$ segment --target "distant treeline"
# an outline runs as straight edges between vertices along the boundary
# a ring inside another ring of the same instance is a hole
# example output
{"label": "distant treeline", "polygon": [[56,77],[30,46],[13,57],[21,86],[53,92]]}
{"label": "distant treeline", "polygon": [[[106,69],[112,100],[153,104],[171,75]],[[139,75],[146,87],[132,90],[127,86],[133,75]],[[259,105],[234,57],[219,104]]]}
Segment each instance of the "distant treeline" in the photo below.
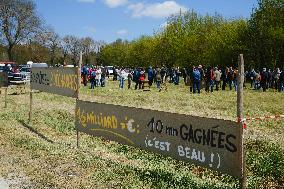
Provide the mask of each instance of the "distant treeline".
{"label": "distant treeline", "polygon": [[138,66],[160,66],[164,65],[169,67],[174,66],[187,67],[195,65],[216,66],[235,66],[237,63],[238,54],[243,53],[245,58],[245,63],[247,67],[252,67],[256,68],[267,67],[271,68],[284,66],[284,0],[261,0],[256,8],[252,12],[250,19],[226,19],[219,14],[202,16],[193,11],[171,16],[167,22],[167,26],[154,34],[153,36],[144,36],[130,42],[119,40],[104,47],[101,51],[101,58],[103,63],[121,66],[129,66],[133,67]]}
{"label": "distant treeline", "polygon": [[165,26],[159,29],[151,36],[143,36],[132,41],[124,41],[119,39],[109,45],[102,41],[96,41],[90,37],[82,38],[78,38],[74,36],[68,36],[60,37],[52,28],[44,26],[42,21],[35,11],[36,6],[32,0],[2,0],[0,4],[0,61],[7,60],[15,61],[19,63],[24,63],[30,60],[36,62],[45,62],[52,65],[59,64],[77,64],[79,60],[79,52],[83,51],[83,64],[108,65],[112,65],[124,67],[135,67],[140,66],[144,67],[153,66],[170,66],[189,67],[194,65],[215,66],[235,66],[237,63],[238,54],[243,53],[245,58],[245,64],[247,68],[251,67],[258,68],[264,67],[275,68],[284,66],[284,0],[258,0],[258,6],[253,9],[250,18],[246,19],[239,18],[227,19],[220,15],[200,15],[193,10],[185,13],[180,13],[169,17]]}

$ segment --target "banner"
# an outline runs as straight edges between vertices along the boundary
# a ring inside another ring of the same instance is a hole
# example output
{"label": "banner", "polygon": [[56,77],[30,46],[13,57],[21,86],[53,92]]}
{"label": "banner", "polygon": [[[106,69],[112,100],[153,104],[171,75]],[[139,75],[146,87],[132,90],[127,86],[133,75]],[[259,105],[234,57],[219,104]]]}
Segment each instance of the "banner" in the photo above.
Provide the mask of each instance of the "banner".
{"label": "banner", "polygon": [[57,94],[70,97],[77,98],[78,94],[79,87],[78,78],[78,68],[32,68],[31,71],[31,89],[39,90],[45,92]]}
{"label": "banner", "polygon": [[0,72],[0,87],[8,87],[9,82],[8,81],[8,76],[6,72]]}
{"label": "banner", "polygon": [[123,144],[129,145],[168,156],[197,165],[205,167],[223,173],[241,178],[241,156],[240,152],[241,146],[241,127],[238,123],[230,121],[209,118],[205,118],[165,112],[114,105],[102,104],[94,102],[89,102],[78,100],[76,101],[75,124],[77,130],[94,136],[100,136],[110,140],[116,141]]}

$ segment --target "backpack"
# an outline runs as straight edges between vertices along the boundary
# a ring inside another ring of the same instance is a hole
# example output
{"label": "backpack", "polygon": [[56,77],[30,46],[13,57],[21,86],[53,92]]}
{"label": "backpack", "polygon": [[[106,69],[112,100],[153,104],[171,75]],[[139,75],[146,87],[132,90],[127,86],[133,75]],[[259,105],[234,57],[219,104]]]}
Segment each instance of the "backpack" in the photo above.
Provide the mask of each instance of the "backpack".
{"label": "backpack", "polygon": [[194,81],[200,81],[200,72],[198,71],[193,71],[193,75],[192,73]]}
{"label": "backpack", "polygon": [[94,78],[96,77],[96,71],[93,70],[91,73],[91,77]]}

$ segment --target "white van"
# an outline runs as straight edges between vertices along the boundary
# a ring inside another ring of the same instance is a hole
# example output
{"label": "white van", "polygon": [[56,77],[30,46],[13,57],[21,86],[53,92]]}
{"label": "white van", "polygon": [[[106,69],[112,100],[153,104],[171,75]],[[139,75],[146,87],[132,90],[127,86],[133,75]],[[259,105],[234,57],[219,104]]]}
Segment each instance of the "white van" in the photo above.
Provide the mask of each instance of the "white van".
{"label": "white van", "polygon": [[30,67],[42,67],[40,68],[44,67],[42,68],[47,67],[48,67],[47,63],[33,63],[32,61],[28,61],[30,62],[27,62],[27,66]]}

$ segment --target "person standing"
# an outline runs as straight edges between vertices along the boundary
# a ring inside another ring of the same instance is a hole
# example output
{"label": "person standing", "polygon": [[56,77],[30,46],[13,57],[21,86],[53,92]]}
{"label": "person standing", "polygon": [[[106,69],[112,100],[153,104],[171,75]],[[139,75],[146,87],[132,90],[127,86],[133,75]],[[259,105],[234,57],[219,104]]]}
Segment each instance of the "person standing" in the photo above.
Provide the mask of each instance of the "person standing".
{"label": "person standing", "polygon": [[113,81],[116,81],[118,76],[118,69],[115,67],[113,67]]}
{"label": "person standing", "polygon": [[274,85],[274,87],[276,91],[279,90],[279,81],[281,72],[279,68],[278,68],[274,71],[273,75]]}
{"label": "person standing", "polygon": [[118,71],[119,81],[120,81],[119,85],[120,89],[123,89],[124,85],[124,81],[126,77],[126,73],[124,69],[125,68],[121,68],[121,69],[122,70]]}
{"label": "person standing", "polygon": [[205,78],[204,80],[205,74],[205,72],[201,64],[200,66],[199,64],[198,69],[200,73],[201,78],[200,85],[200,89],[202,89],[204,87],[205,83],[204,84],[205,80],[204,82]]}
{"label": "person standing", "polygon": [[100,67],[97,67],[96,74],[96,87],[100,87],[101,85],[101,76],[102,72]]}
{"label": "person standing", "polygon": [[281,92],[281,91],[284,92],[284,69],[283,67],[281,74],[280,72],[279,82],[279,86],[278,91]]}
{"label": "person standing", "polygon": [[238,71],[237,67],[234,71],[233,83],[234,85],[235,91],[237,91],[238,85],[237,79],[238,77]]}
{"label": "person standing", "polygon": [[101,75],[101,87],[105,87],[105,83],[106,79],[105,81],[107,74],[107,67],[102,67],[101,72],[102,72]]}
{"label": "person standing", "polygon": [[182,76],[184,80],[184,84],[188,83],[187,82],[187,76],[188,74],[186,68],[183,68],[181,72]]}
{"label": "person standing", "polygon": [[96,72],[94,68],[90,68],[91,75],[90,73],[90,75],[91,89],[94,89],[95,85],[96,80],[95,82],[96,76]]}
{"label": "person standing", "polygon": [[215,67],[214,75],[215,79],[216,91],[220,90],[219,89],[219,87],[221,79],[221,72],[217,69],[219,68]]}
{"label": "person standing", "polygon": [[230,67],[227,74],[228,82],[230,90],[232,90],[232,87],[234,79],[234,71],[232,67]]}
{"label": "person standing", "polygon": [[227,83],[227,76],[228,68],[226,67],[227,68],[222,68],[221,70],[221,74],[222,86],[222,90],[225,90]]}
{"label": "person standing", "polygon": [[141,68],[139,79],[139,89],[142,89],[142,85],[146,78],[145,71],[142,69]]}
{"label": "person standing", "polygon": [[175,85],[179,85],[180,77],[181,74],[180,69],[180,68],[178,67],[174,69],[174,75],[173,73],[174,77],[173,76],[174,79],[174,83]]}
{"label": "person standing", "polygon": [[261,82],[260,83],[264,93],[265,92],[266,92],[268,85],[269,78],[269,74],[266,69],[267,68],[263,68],[263,71],[261,73]]}
{"label": "person standing", "polygon": [[156,79],[155,77],[156,80],[157,88],[160,90],[162,78],[161,75],[161,70],[162,69],[158,68],[156,70]]}
{"label": "person standing", "polygon": [[254,69],[252,69],[249,74],[251,86],[252,89],[255,84],[256,73]]}
{"label": "person standing", "polygon": [[198,92],[199,95],[200,93],[200,87],[201,75],[198,69],[196,68],[194,68],[193,72],[192,76],[193,74],[193,93],[196,93],[196,89]]}
{"label": "person standing", "polygon": [[254,90],[259,90],[260,88],[261,77],[259,71],[256,71],[255,78],[254,86]]}
{"label": "person standing", "polygon": [[128,89],[132,88],[131,87],[131,83],[133,79],[132,69],[131,71],[130,69],[127,77],[128,81]]}
{"label": "person standing", "polygon": [[206,72],[206,77],[205,75],[206,79],[206,92],[209,92],[209,87],[212,94],[213,91],[214,85],[214,72],[213,68],[209,67]]}
{"label": "person standing", "polygon": [[148,76],[149,86],[151,87],[153,83],[154,77],[154,71],[151,66],[150,66],[148,70]]}
{"label": "person standing", "polygon": [[139,83],[140,72],[139,68],[136,68],[134,71],[133,76],[133,80],[135,83],[135,90],[137,90]]}
{"label": "person standing", "polygon": [[87,80],[88,70],[85,64],[82,68],[82,69],[81,73],[83,78],[83,82],[84,86],[87,86]]}
{"label": "person standing", "polygon": [[161,70],[160,74],[161,72],[161,78],[162,78],[161,82],[163,83],[166,76],[166,69],[163,65],[161,69]]}

